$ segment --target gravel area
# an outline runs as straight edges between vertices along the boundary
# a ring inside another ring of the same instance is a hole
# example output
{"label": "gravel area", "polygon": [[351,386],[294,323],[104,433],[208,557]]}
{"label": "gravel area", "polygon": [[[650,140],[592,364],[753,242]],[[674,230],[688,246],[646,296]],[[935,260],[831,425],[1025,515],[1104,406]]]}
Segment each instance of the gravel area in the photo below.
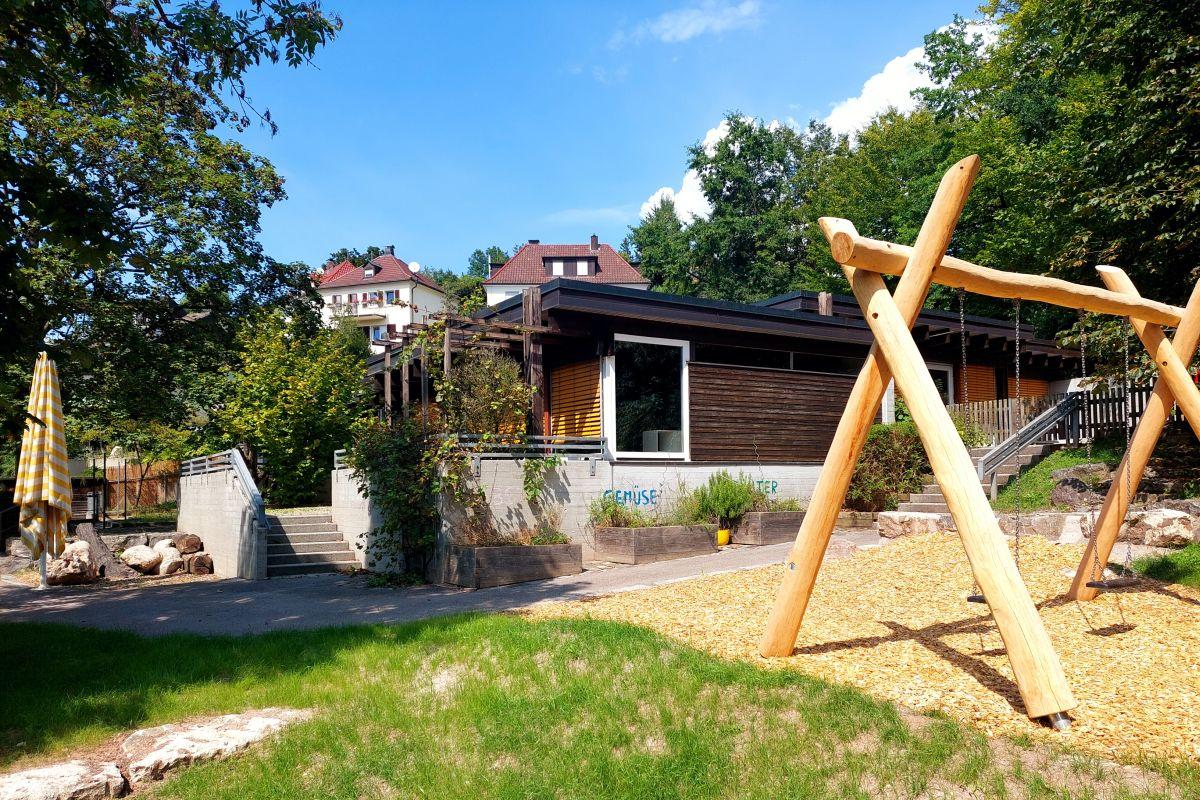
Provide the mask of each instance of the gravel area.
{"label": "gravel area", "polygon": [[1033,536],[1022,543],[1021,565],[1079,704],[1070,733],[1057,734],[1026,719],[999,636],[985,607],[964,602],[973,582],[957,535],[936,534],[905,539],[827,564],[822,568],[794,656],[767,661],[757,655],[757,644],[782,575],[781,565],[705,577],[589,601],[542,605],[526,613],[533,617],[579,616],[618,620],[645,626],[722,657],[754,661],[765,666],[798,669],[826,679],[857,686],[874,695],[918,711],[938,710],[996,733],[1031,736],[1108,756],[1200,760],[1200,591],[1146,580],[1133,588],[1107,594],[1090,604],[1068,602],[1063,595],[1082,551],[1078,545],[1056,545]]}

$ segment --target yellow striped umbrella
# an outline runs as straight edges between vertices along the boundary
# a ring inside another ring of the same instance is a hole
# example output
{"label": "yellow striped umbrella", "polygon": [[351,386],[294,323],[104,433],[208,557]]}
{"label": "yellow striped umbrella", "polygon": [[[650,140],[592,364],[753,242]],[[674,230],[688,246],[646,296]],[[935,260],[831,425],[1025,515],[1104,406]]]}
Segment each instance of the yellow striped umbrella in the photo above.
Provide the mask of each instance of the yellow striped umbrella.
{"label": "yellow striped umbrella", "polygon": [[64,548],[68,522],[71,516],[71,487],[58,376],[55,364],[44,351],[39,355],[35,368],[28,407],[29,416],[23,436],[13,502],[20,506],[20,525],[22,540],[36,559],[48,552],[50,556],[58,556]]}

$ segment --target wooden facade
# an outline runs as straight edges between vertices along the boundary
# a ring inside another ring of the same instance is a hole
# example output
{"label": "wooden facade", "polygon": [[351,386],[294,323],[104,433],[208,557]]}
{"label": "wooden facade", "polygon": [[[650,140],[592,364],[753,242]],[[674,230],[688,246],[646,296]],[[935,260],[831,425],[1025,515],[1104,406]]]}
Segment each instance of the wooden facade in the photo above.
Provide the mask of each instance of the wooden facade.
{"label": "wooden facade", "polygon": [[691,455],[692,461],[733,463],[774,462],[821,462],[827,452],[842,409],[854,383],[855,376],[694,363],[689,364],[689,406]]}

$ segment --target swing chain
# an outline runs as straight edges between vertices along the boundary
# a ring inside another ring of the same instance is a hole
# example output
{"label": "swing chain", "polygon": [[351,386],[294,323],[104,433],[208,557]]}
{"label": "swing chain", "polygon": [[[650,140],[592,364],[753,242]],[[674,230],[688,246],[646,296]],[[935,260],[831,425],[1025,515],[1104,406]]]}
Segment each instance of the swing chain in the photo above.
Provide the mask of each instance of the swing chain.
{"label": "swing chain", "polygon": [[[1129,330],[1123,330],[1123,346],[1124,372],[1123,376],[1125,413],[1125,465],[1126,513],[1133,507],[1134,501],[1132,494],[1132,462],[1131,455],[1132,425],[1132,414],[1130,353]],[[1132,543],[1127,538],[1123,569],[1123,573],[1127,576],[1132,573]]]}
{"label": "swing chain", "polygon": [[[1015,431],[1019,431],[1023,428],[1024,418],[1021,379],[1021,360],[1022,356],[1021,345],[1021,298],[1015,298],[1014,303],[1015,387],[1017,415]],[[1015,562],[1019,574],[1021,570],[1021,542],[1023,530],[1022,510],[1020,450],[1017,454],[1015,485],[1014,490],[1015,532]]]}
{"label": "swing chain", "polygon": [[[967,424],[971,423],[970,408],[970,398],[967,372],[968,362],[968,347],[965,320],[965,289],[960,286],[957,290],[959,313],[961,353],[961,371],[962,393],[964,406],[967,410]],[[977,579],[973,575],[973,586],[971,594],[967,598],[969,602],[986,602]],[[981,631],[980,635],[980,651],[984,650]]]}

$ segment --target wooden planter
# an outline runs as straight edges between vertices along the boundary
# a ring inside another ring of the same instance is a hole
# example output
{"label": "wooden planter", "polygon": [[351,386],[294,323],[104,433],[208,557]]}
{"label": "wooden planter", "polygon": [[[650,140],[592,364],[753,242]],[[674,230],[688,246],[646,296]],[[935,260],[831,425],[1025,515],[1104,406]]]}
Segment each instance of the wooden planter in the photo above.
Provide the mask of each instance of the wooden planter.
{"label": "wooden planter", "polygon": [[643,564],[717,552],[715,525],[699,524],[695,525],[630,528],[596,528],[594,539],[596,560],[626,564]]}
{"label": "wooden planter", "polygon": [[445,575],[445,583],[468,588],[484,588],[582,573],[582,544],[557,544],[556,545],[468,547],[452,546],[448,550]]}
{"label": "wooden planter", "polygon": [[737,526],[731,531],[731,540],[732,544],[755,545],[766,545],[794,541],[806,512],[783,511],[781,512],[751,512],[744,515]]}

